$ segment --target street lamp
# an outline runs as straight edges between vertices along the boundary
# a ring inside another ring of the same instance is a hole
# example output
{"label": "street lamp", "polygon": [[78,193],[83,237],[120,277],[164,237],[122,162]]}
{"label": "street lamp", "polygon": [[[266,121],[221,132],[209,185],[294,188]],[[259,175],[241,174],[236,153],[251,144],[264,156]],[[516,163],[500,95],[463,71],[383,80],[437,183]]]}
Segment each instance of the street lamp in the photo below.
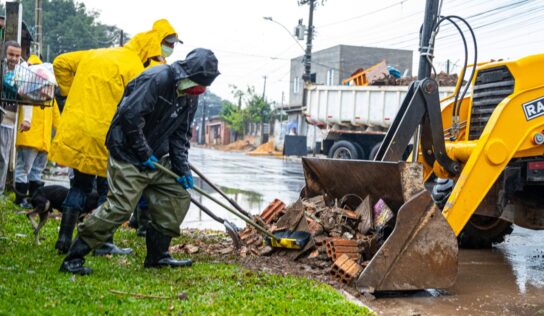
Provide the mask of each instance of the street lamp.
{"label": "street lamp", "polygon": [[285,31],[289,33],[290,36],[297,44],[302,50],[304,53],[305,51],[305,49],[299,42],[291,33],[284,25],[279,22],[275,20],[271,17],[270,16],[268,17],[263,17],[263,19],[273,22],[277,24],[282,27]]}

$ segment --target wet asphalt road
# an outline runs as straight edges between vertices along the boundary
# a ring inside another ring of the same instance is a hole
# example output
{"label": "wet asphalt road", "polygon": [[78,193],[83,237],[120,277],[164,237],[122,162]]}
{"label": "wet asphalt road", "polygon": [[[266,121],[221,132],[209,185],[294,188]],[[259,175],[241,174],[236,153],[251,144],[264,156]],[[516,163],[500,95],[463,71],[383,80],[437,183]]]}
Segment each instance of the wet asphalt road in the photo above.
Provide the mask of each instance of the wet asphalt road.
{"label": "wet asphalt road", "polygon": [[[287,204],[296,201],[304,184],[304,180],[300,159],[286,159],[270,157],[254,157],[241,153],[227,152],[198,148],[191,148],[189,158],[191,163],[212,182],[219,187],[240,205],[243,209],[252,214],[260,214],[265,207],[276,198]],[[205,228],[222,229],[223,225],[212,220],[203,213],[196,206],[192,205],[181,227]],[[193,192],[193,196],[219,216],[235,223],[240,226],[245,226],[244,222],[207,199],[199,197],[198,193]],[[208,186],[202,185],[205,191],[220,199],[220,195],[216,193]],[[195,185],[201,186],[201,181],[195,176]]]}
{"label": "wet asphalt road", "polygon": [[[490,250],[460,250],[458,281],[453,288],[446,291],[427,290],[411,293],[380,296],[375,300],[364,299],[364,303],[374,309],[378,314],[391,315],[544,315],[544,231],[534,231],[516,227],[507,241]],[[226,190],[244,208],[251,213],[258,214],[276,197],[288,204],[295,202],[304,183],[300,159],[285,159],[269,157],[253,157],[240,153],[222,152],[208,149],[192,148],[190,152],[190,161],[214,182]],[[182,227],[223,229],[222,225],[214,222],[192,205]],[[212,203],[203,198],[202,202],[219,215],[233,221],[240,226],[245,226],[242,221],[217,207]]]}

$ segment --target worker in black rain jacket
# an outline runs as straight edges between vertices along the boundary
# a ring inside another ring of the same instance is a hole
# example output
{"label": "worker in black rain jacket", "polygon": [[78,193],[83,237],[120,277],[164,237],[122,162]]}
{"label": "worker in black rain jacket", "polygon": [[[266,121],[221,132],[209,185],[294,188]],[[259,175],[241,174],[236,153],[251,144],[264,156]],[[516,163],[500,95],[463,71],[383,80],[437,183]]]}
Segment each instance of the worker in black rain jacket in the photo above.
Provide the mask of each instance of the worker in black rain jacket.
{"label": "worker in black rain jacket", "polygon": [[[179,267],[193,265],[191,260],[174,260],[168,252],[172,237],[180,236],[180,226],[188,210],[190,202],[190,195],[186,190],[193,187],[193,180],[188,162],[188,152],[191,136],[191,126],[198,104],[198,95],[204,92],[219,74],[217,59],[212,51],[200,48],[190,52],[184,60],[175,62],[171,65],[161,65],[148,69],[129,83],[120,102],[108,132],[106,142],[109,153],[107,168],[107,174],[109,190],[106,202],[101,206],[84,222],[78,227],[79,232],[61,266],[60,271],[78,274],[88,274],[93,271],[84,265],[84,258],[92,249],[96,249],[109,239],[118,226],[128,220],[142,194],[148,202],[151,220],[146,235],[147,254],[144,263],[145,268],[164,267]],[[159,162],[181,176],[177,180],[155,168],[154,162]]]}

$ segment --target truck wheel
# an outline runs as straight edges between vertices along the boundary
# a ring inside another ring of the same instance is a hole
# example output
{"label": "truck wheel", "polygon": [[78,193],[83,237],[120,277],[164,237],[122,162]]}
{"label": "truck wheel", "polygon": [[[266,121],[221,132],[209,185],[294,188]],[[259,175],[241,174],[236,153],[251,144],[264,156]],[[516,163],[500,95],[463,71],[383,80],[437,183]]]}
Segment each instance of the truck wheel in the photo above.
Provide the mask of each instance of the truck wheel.
{"label": "truck wheel", "polygon": [[374,160],[377,155],[379,149],[382,143],[383,142],[378,142],[380,143],[375,144],[371,150],[368,159],[370,160]]}
{"label": "truck wheel", "polygon": [[506,236],[510,234],[513,230],[512,223],[498,218],[479,215],[473,215],[469,221],[463,229],[458,237],[458,243],[461,248],[477,249],[490,248],[495,244],[503,242]]}
{"label": "truck wheel", "polygon": [[[459,247],[463,248],[474,249],[491,248],[493,244],[504,242],[504,237],[512,232],[513,228],[510,222],[498,218],[479,215],[472,215],[472,216],[457,238]],[[453,181],[450,179],[445,179],[437,178],[431,193],[432,198],[436,205],[442,210],[453,189],[454,185]]]}
{"label": "truck wheel", "polygon": [[348,141],[339,141],[335,143],[331,148],[329,152],[329,158],[338,159],[359,159],[360,156],[358,146]]}
{"label": "truck wheel", "polygon": [[[370,154],[368,158],[370,160],[374,160],[377,155],[378,152],[380,147],[382,144],[382,142],[380,142],[375,145],[374,146],[370,152]],[[413,145],[409,144],[411,145],[408,145],[402,157],[403,162],[404,161],[408,158],[412,151]]]}

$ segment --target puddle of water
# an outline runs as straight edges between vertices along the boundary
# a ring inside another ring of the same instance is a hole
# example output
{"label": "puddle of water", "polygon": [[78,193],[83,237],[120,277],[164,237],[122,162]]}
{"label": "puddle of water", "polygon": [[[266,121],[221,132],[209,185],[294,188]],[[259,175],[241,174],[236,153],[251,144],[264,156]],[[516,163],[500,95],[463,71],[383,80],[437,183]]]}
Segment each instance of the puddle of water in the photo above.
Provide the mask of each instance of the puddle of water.
{"label": "puddle of water", "polygon": [[505,258],[511,266],[520,294],[526,294],[528,287],[540,288],[544,288],[544,232],[541,233],[519,227],[516,227],[516,231],[508,237],[507,242],[496,246],[496,248],[503,253]]}

